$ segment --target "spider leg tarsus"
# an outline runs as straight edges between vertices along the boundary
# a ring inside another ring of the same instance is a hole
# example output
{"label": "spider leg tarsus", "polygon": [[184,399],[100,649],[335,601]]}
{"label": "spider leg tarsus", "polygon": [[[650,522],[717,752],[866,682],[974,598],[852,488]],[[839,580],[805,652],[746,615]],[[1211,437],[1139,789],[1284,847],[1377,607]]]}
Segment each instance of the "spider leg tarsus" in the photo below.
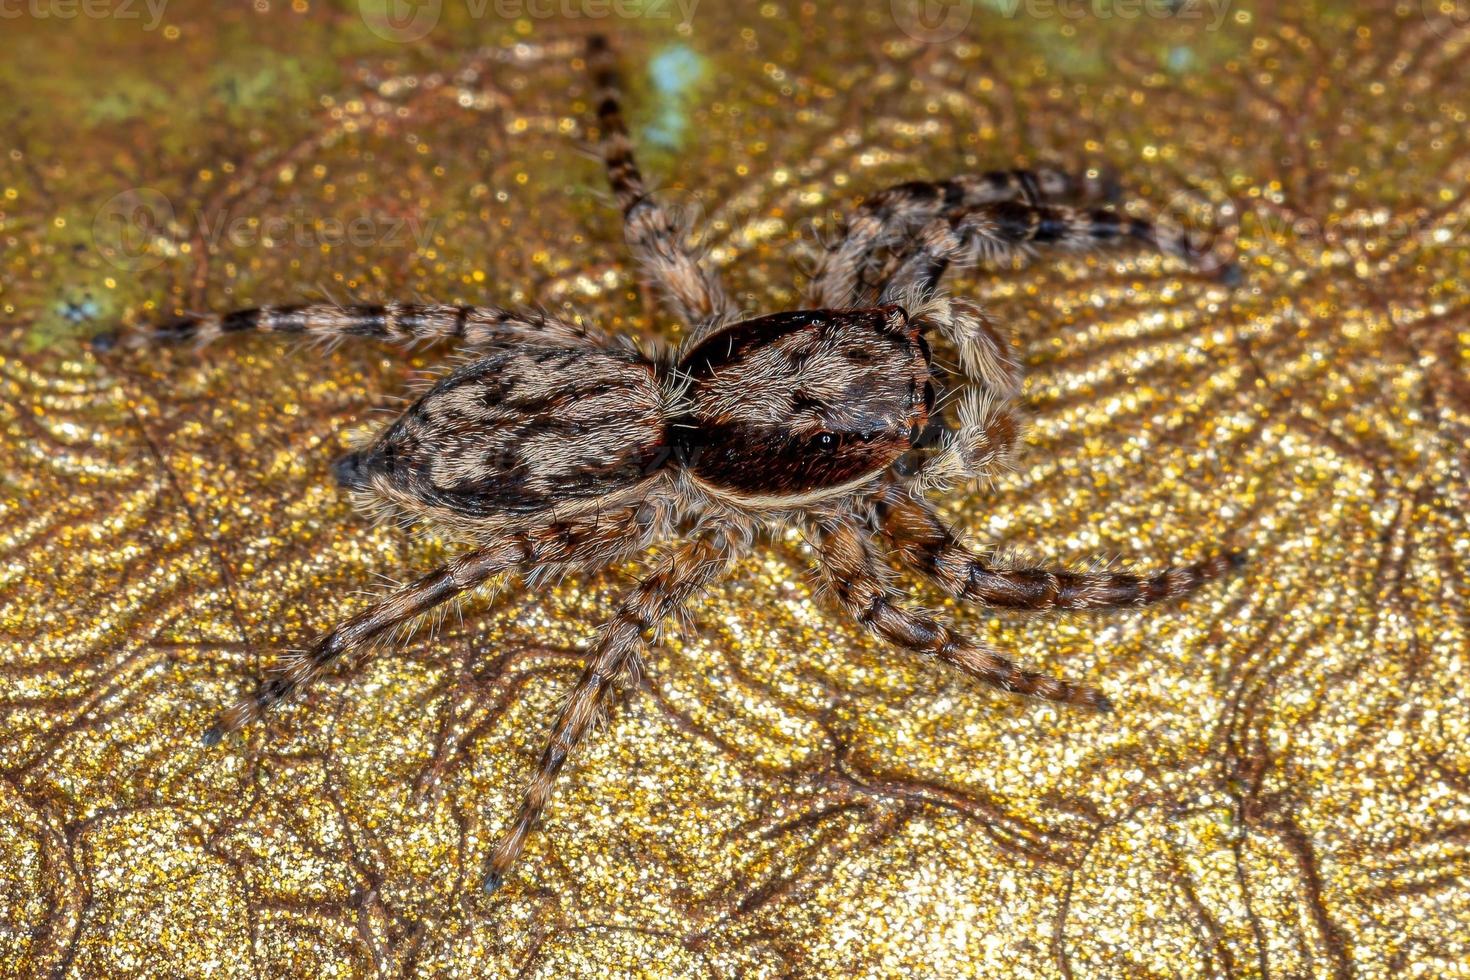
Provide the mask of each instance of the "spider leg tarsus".
{"label": "spider leg tarsus", "polygon": [[110,330],[93,336],[87,344],[94,353],[106,353],[116,349],[119,339],[118,331]]}
{"label": "spider leg tarsus", "polygon": [[498,891],[505,881],[502,874],[491,870],[486,876],[482,888],[484,894],[489,895],[493,894]]}
{"label": "spider leg tarsus", "polygon": [[144,340],[154,343],[174,343],[194,338],[199,334],[199,317],[189,315],[173,317],[153,326]]}
{"label": "spider leg tarsus", "polygon": [[220,744],[224,736],[224,732],[219,725],[214,725],[204,732],[201,738],[201,744],[206,748],[212,748]]}

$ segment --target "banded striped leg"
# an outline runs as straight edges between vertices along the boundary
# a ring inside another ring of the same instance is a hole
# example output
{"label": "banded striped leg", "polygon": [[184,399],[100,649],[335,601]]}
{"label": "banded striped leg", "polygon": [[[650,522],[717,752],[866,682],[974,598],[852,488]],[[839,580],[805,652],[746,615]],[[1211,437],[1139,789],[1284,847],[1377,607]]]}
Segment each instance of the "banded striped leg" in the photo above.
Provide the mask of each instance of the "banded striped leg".
{"label": "banded striped leg", "polygon": [[689,231],[650,196],[634,158],[631,141],[621,111],[621,88],[615,57],[605,38],[596,34],[589,39],[587,51],[588,66],[597,89],[596,104],[601,150],[613,193],[624,216],[626,238],[633,255],[646,274],[661,289],[676,316],[694,333],[705,333],[735,318],[739,314],[716,273],[705,268],[685,243]]}
{"label": "banded striped leg", "polygon": [[521,567],[550,568],[586,561],[603,565],[646,545],[646,533],[638,521],[637,507],[620,512],[606,513],[576,524],[552,524],[496,541],[455,558],[437,570],[401,588],[326,633],[304,653],[291,658],[281,672],[260,684],[256,692],[224,711],[202,739],[208,747],[219,743],[224,736],[254,721],[322,676],[343,655],[365,648],[395,628],[400,627],[499,574]]}
{"label": "banded striped leg", "polygon": [[988,606],[1024,609],[1075,609],[1110,608],[1151,604],[1181,597],[1242,564],[1243,556],[1236,552],[1222,552],[1203,561],[1145,576],[1113,571],[1074,571],[1033,566],[1002,566],[970,551],[926,503],[891,487],[877,503],[881,532],[904,564],[928,576],[952,597]]}
{"label": "banded striped leg", "polygon": [[900,648],[932,656],[996,688],[1044,700],[1110,711],[1111,703],[1097,690],[1024,669],[995,650],[953,630],[949,625],[927,613],[904,608],[888,583],[888,570],[879,560],[863,531],[849,519],[834,519],[818,528],[821,576],[844,607],[864,628]]}
{"label": "banded striped leg", "polygon": [[281,673],[261,683],[255,693],[225,710],[202,738],[206,747],[218,744],[226,735],[249,724],[320,677],[337,660],[351,650],[362,648],[395,627],[405,624],[493,576],[524,563],[526,550],[516,542],[501,542],[458,557],[441,568],[400,589],[368,609],[332,629],[303,654],[293,658]]}
{"label": "banded striped leg", "polygon": [[562,706],[515,817],[497,843],[488,863],[484,888],[488,893],[498,889],[511,865],[521,853],[530,834],[549,801],[559,773],[600,712],[612,685],[645,647],[655,639],[661,624],[728,567],[738,553],[736,542],[722,533],[688,542],[670,555],[624,599],[613,619],[604,626],[586,668]]}
{"label": "banded striped leg", "polygon": [[1035,246],[1048,245],[1076,251],[1131,242],[1196,263],[1203,255],[1184,232],[1165,233],[1148,221],[1104,209],[1002,202],[953,211],[928,223],[919,234],[913,249],[885,285],[879,302],[919,302],[933,295],[945,271],[952,265],[967,265],[979,260],[997,260],[1030,253]]}
{"label": "banded striped leg", "polygon": [[345,305],[315,303],[236,310],[232,312],[183,315],[127,339],[129,346],[140,346],[150,341],[167,342],[194,340],[202,344],[226,334],[254,331],[291,334],[332,342],[348,337],[372,338],[408,346],[418,342],[456,340],[473,347],[509,340],[564,346],[606,345],[607,337],[594,328],[580,326],[540,313],[520,313],[493,307],[409,304]]}
{"label": "banded striped leg", "polygon": [[1087,175],[1075,176],[1049,167],[1032,170],[998,170],[976,175],[966,175],[939,182],[909,182],[886,188],[864,201],[846,221],[843,238],[824,255],[808,290],[808,305],[815,308],[839,308],[868,305],[873,296],[864,295],[876,274],[882,251],[900,247],[929,222],[955,209],[967,209],[990,203],[1020,201],[1030,205],[1063,200],[1097,201],[1113,197],[1117,189],[1110,177]]}

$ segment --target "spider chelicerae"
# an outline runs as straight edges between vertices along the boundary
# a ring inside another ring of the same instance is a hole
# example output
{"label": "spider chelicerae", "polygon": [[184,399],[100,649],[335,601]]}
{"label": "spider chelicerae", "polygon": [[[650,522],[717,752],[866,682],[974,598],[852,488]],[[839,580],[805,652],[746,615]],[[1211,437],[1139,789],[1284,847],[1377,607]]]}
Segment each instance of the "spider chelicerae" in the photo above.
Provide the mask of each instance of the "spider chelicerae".
{"label": "spider chelicerae", "polygon": [[[1196,263],[1204,254],[1189,238],[1100,205],[1110,181],[1048,169],[999,171],[938,182],[900,184],[871,196],[846,220],[841,239],[827,249],[809,285],[807,309],[742,319],[717,277],[686,244],[686,229],[646,191],[621,114],[615,60],[605,39],[587,43],[603,157],[633,255],[689,333],[678,352],[646,352],[592,328],[540,313],[448,305],[291,305],[174,318],[149,335],[159,340],[199,339],[253,330],[336,338],[458,342],[477,356],[435,384],[365,446],[334,463],[335,477],[356,499],[382,515],[426,521],[473,542],[469,550],[335,627],[221,716],[203,739],[211,746],[309,685],[336,661],[495,577],[518,573],[536,581],[574,571],[593,572],[662,544],[667,550],[599,632],[585,669],[561,707],[520,806],[489,857],[484,886],[496,889],[524,846],[566,761],[597,718],[614,686],[685,604],[751,549],[760,535],[795,526],[804,532],[819,556],[819,578],[851,618],[895,647],[933,657],[1001,690],[1106,711],[1111,703],[1097,690],[1023,668],[927,611],[910,607],[895,588],[888,557],[924,575],[953,597],[994,607],[1078,609],[1142,605],[1181,596],[1239,563],[1231,552],[1150,575],[1037,567],[971,551],[925,500],[926,493],[984,476],[1004,461],[1017,442],[1019,373],[993,317],[975,303],[939,292],[947,268],[1053,246],[1077,250],[1130,241]],[[947,374],[931,360],[931,336],[954,352],[957,370]]]}

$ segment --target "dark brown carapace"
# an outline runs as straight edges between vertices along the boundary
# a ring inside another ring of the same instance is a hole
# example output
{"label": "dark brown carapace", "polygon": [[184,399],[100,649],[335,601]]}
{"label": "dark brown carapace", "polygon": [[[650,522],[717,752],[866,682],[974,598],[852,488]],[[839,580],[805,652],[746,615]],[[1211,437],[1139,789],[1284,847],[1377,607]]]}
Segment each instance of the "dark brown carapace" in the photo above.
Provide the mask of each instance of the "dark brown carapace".
{"label": "dark brown carapace", "polygon": [[[472,542],[468,551],[330,630],[222,716],[204,739],[212,745],[308,685],[338,659],[482,584],[513,573],[535,581],[577,570],[596,570],[660,545],[667,551],[599,633],[585,670],[559,711],[519,810],[488,857],[487,888],[497,887],[526,842],[567,759],[604,706],[610,691],[672,616],[766,533],[802,528],[819,556],[822,580],[851,619],[898,649],[928,655],[995,687],[1053,702],[1107,710],[1110,702],[1099,691],[1026,669],[905,600],[893,584],[888,558],[915,570],[958,599],[1015,609],[1135,606],[1183,595],[1232,566],[1237,558],[1225,553],[1151,575],[1021,566],[971,551],[924,500],[927,492],[984,476],[1013,450],[1019,428],[1011,408],[1021,378],[997,323],[975,303],[937,292],[947,268],[1051,246],[1078,249],[1133,241],[1191,261],[1200,257],[1186,239],[1096,203],[1108,180],[1047,170],[1006,171],[891,187],[858,206],[810,283],[807,309],[741,320],[717,276],[686,247],[687,234],[644,188],[621,117],[613,60],[605,43],[593,38],[587,53],[607,169],[632,253],[688,333],[679,353],[649,355],[589,327],[542,314],[449,305],[291,305],[177,318],[154,331],[157,339],[208,338],[252,330],[341,338],[456,342],[477,357],[433,386],[364,447],[335,464],[339,482],[375,511],[435,525]],[[945,345],[954,364],[944,423],[938,417],[930,342]]]}
{"label": "dark brown carapace", "polygon": [[698,485],[712,493],[751,506],[797,506],[858,488],[883,472],[918,443],[926,429],[935,399],[930,352],[920,326],[900,306],[890,304],[879,308],[801,311],[768,315],[726,327],[694,346],[680,361],[677,375],[688,380],[688,412],[673,420],[670,434],[675,456]]}

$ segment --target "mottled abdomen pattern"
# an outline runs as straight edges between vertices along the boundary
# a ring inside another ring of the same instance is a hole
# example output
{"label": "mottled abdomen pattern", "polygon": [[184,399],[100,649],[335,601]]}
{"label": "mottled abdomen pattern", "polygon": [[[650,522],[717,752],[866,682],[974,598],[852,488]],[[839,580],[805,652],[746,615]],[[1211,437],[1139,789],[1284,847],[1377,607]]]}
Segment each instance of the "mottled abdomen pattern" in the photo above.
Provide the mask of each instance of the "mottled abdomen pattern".
{"label": "mottled abdomen pattern", "polygon": [[458,370],[428,391],[366,448],[350,457],[338,476],[354,488],[382,497],[406,511],[449,520],[509,517],[558,508],[558,513],[573,513],[620,497],[656,472],[669,453],[664,440],[667,401],[653,362],[634,350],[516,347],[497,351]]}

